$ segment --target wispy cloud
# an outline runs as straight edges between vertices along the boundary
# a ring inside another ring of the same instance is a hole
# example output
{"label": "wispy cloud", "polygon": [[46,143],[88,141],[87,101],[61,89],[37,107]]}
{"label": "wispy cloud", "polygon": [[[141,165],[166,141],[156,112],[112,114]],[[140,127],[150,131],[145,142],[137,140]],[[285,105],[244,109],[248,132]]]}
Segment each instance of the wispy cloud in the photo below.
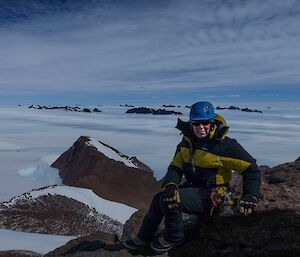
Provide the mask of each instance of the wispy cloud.
{"label": "wispy cloud", "polygon": [[31,0],[23,3],[16,1],[2,1],[0,15],[0,51],[1,55],[0,64],[1,77],[0,86],[2,90],[23,93],[33,91],[45,92],[70,91],[112,92],[129,91],[153,91],[155,96],[159,91],[207,88],[212,87],[223,88],[283,85],[293,87],[300,82],[300,6],[297,0],[277,1],[220,1],[150,1],[76,1],[47,1]]}

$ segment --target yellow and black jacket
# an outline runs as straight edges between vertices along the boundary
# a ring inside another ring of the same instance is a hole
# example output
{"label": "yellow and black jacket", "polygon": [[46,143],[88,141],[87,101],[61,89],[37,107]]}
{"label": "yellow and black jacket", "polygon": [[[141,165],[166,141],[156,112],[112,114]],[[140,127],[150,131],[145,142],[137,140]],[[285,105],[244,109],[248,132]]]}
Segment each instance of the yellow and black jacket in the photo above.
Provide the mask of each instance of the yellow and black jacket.
{"label": "yellow and black jacket", "polygon": [[214,125],[207,140],[198,140],[193,134],[188,122],[179,121],[176,127],[183,132],[183,140],[178,144],[176,152],[174,157],[163,180],[163,185],[172,182],[179,184],[184,174],[188,185],[192,186],[198,186],[208,188],[212,188],[221,185],[228,185],[231,178],[232,170],[243,176],[243,194],[251,194],[257,197],[259,196],[259,192],[261,180],[261,176],[255,160],[237,141],[226,136],[228,128],[225,121],[222,116],[216,114]]}

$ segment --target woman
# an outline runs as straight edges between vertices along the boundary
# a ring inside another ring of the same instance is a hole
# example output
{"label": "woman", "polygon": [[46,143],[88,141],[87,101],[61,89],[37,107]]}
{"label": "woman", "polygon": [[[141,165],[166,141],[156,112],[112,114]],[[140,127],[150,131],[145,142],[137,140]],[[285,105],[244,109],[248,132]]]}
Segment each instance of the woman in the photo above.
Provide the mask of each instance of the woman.
{"label": "woman", "polygon": [[[243,176],[243,194],[240,203],[240,212],[245,215],[252,213],[256,206],[261,182],[260,173],[255,160],[237,141],[226,136],[228,129],[225,121],[220,115],[216,114],[213,105],[209,102],[197,102],[191,106],[189,122],[186,123],[179,120],[177,127],[183,133],[183,139],[178,145],[175,155],[163,180],[163,190],[154,196],[148,212],[144,218],[142,225],[137,235],[124,243],[125,247],[131,250],[136,250],[147,245],[151,246],[154,251],[163,253],[180,244],[184,241],[184,230],[181,212],[195,214],[205,213],[210,210],[211,206],[210,196],[212,191],[218,192],[219,189],[228,188],[233,170]],[[164,234],[159,237],[155,237],[157,229],[164,217],[165,227]],[[184,175],[186,181],[184,187],[177,187],[182,180]]]}

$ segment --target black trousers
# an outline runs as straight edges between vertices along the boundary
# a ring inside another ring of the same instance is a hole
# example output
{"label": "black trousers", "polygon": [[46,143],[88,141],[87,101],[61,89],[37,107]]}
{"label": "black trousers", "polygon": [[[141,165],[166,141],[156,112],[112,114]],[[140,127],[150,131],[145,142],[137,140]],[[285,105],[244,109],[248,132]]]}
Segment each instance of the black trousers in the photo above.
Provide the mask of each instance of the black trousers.
{"label": "black trousers", "polygon": [[149,242],[153,241],[156,232],[164,217],[165,226],[164,237],[167,241],[171,242],[175,242],[179,241],[184,238],[184,228],[182,216],[182,212],[192,214],[201,214],[207,211],[209,194],[207,190],[203,188],[195,187],[187,187],[185,188],[179,188],[180,199],[180,203],[178,207],[171,209],[166,208],[165,204],[162,200],[165,192],[163,191],[155,195],[152,201],[148,212],[144,218],[143,222],[138,234],[138,237],[144,241]]}

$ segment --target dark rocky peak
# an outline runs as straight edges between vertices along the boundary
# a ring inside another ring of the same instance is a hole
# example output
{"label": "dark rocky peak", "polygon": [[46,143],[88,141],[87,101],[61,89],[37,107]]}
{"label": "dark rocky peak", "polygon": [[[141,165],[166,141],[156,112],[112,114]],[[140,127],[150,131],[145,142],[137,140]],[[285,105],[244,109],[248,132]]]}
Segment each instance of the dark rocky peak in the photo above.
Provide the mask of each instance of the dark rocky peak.
{"label": "dark rocky peak", "polygon": [[130,109],[129,108],[126,112],[126,113],[130,113],[145,114],[152,114],[153,110],[153,109],[146,107],[138,107]]}
{"label": "dark rocky peak", "polygon": [[135,108],[129,109],[125,112],[128,113],[145,114],[162,115],[168,115],[173,114],[178,115],[182,115],[182,113],[180,112],[172,111],[174,110],[158,109],[156,110],[151,108],[145,107],[139,107]]}
{"label": "dark rocky peak", "polygon": [[153,113],[151,114],[156,115],[168,115],[173,114],[178,115],[182,115],[182,114],[181,112],[177,112],[173,110],[157,109],[159,110],[153,110]]}
{"label": "dark rocky peak", "polygon": [[64,153],[52,164],[52,167],[59,169],[59,174],[62,179],[64,184],[92,189],[98,195],[106,199],[122,203],[137,208],[147,207],[152,197],[160,188],[159,182],[154,178],[152,170],[146,165],[141,162],[135,157],[130,157],[124,154],[112,147],[104,143],[88,137],[82,136]]}
{"label": "dark rocky peak", "polygon": [[131,108],[135,106],[130,104],[126,104],[124,105],[120,105],[120,107],[130,107]]}
{"label": "dark rocky peak", "polygon": [[235,106],[232,106],[232,105],[226,109],[233,110],[240,110],[240,108]]}
{"label": "dark rocky peak", "polygon": [[77,112],[83,112],[87,113],[96,112],[98,113],[102,111],[97,108],[95,108],[92,110],[88,108],[81,108],[77,106],[44,106],[36,105],[32,105],[27,108],[29,108],[41,110],[43,109],[46,110],[61,110]]}
{"label": "dark rocky peak", "polygon": [[30,108],[37,109],[43,109],[43,107],[39,105],[31,105],[27,108],[29,108],[32,109]]}
{"label": "dark rocky peak", "polygon": [[[26,232],[75,236],[87,235],[100,231],[115,234],[122,236],[123,224],[127,220],[118,220],[112,218],[105,208],[112,207],[112,205],[118,205],[114,208],[122,212],[122,208],[130,208],[122,206],[116,203],[107,203],[99,198],[90,190],[64,186],[51,186],[33,190],[32,191],[16,197],[7,202],[0,204],[0,227],[6,229],[21,231]],[[80,201],[88,198],[92,199],[91,201],[95,206],[91,206],[89,203]],[[134,209],[128,214],[123,213],[124,217],[130,217],[130,213],[134,212]]]}
{"label": "dark rocky peak", "polygon": [[93,112],[103,112],[97,108],[95,108],[94,107]]}
{"label": "dark rocky peak", "polygon": [[255,109],[251,109],[247,107],[246,108],[242,108],[235,106],[231,105],[230,107],[222,107],[218,106],[217,105],[216,110],[235,110],[245,112],[253,112],[262,113],[262,111]]}
{"label": "dark rocky peak", "polygon": [[91,113],[91,110],[88,108],[84,108],[83,107],[82,112]]}
{"label": "dark rocky peak", "polygon": [[174,108],[176,106],[174,105],[165,105],[164,103],[163,107],[168,108]]}

